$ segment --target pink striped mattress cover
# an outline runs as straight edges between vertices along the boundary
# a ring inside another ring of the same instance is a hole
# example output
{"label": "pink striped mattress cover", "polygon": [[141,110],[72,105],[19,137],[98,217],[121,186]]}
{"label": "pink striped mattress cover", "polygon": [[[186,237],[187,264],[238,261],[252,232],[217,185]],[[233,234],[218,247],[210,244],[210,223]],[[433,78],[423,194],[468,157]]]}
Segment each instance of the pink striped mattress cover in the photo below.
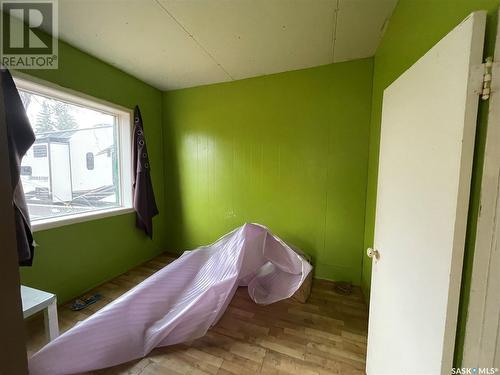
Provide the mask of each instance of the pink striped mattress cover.
{"label": "pink striped mattress cover", "polygon": [[302,254],[271,233],[266,227],[258,224],[246,224],[229,233],[210,245],[184,252],[180,257],[108,305],[46,345],[29,359],[30,375],[43,375],[73,374],[112,366],[146,356],[155,347],[171,345],[191,340],[202,336],[220,319],[230,302],[238,286],[247,286],[250,297],[258,304],[268,304],[291,297],[300,287],[304,280],[313,268]]}

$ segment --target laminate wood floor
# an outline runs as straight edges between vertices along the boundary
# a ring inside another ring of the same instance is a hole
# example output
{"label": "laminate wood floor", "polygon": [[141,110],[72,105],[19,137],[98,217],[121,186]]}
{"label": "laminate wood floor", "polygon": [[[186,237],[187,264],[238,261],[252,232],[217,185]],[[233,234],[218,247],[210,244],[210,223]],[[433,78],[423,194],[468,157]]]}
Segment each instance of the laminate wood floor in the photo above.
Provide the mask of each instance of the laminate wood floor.
{"label": "laminate wood floor", "polygon": [[[147,357],[114,367],[93,372],[94,375],[128,374],[132,375],[225,374],[241,375],[250,374],[298,374],[302,375],[323,374],[364,374],[367,336],[368,312],[360,289],[356,287],[350,296],[343,296],[334,292],[332,282],[314,279],[311,295],[307,303],[303,304],[292,300],[287,300],[266,306],[260,306],[251,301],[245,288],[239,288],[223,317],[204,337],[187,343],[153,350]],[[72,312],[66,304],[59,307],[59,322],[62,333],[118,297],[173,260],[172,256],[164,254],[96,288],[89,293],[101,293],[104,299],[79,312]],[[42,315],[26,321],[28,356],[46,344]]]}

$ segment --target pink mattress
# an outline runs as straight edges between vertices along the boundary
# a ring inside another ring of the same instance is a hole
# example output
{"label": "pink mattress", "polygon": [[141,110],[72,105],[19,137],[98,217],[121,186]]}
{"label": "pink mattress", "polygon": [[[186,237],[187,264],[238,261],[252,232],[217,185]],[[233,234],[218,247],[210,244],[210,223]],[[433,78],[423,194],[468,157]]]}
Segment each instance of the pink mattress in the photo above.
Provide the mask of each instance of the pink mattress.
{"label": "pink mattress", "polygon": [[270,232],[266,227],[256,224],[245,224],[224,236],[211,245],[184,252],[181,257],[165,267],[87,319],[66,332],[34,354],[29,361],[30,375],[43,375],[73,374],[112,366],[145,356],[155,347],[171,345],[201,337],[220,319],[231,300],[238,286],[247,286],[250,297],[258,304],[268,304],[291,297],[301,285],[312,268],[302,255]]}

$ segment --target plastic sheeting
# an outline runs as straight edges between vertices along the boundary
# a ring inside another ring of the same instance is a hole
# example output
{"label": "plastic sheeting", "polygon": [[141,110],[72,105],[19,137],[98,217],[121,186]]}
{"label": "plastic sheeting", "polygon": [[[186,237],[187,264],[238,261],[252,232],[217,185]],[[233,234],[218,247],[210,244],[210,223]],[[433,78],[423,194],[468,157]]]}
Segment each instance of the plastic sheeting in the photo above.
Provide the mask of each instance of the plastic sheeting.
{"label": "plastic sheeting", "polygon": [[267,228],[256,224],[246,224],[226,235],[211,245],[184,252],[182,256],[153,275],[134,288],[48,344],[30,358],[29,365],[31,375],[43,375],[72,374],[112,366],[145,356],[155,347],[171,345],[201,337],[220,319],[230,302],[238,286],[247,286],[249,295],[258,304],[268,304],[291,297],[304,281],[313,267],[299,253],[277,237],[271,234]]}

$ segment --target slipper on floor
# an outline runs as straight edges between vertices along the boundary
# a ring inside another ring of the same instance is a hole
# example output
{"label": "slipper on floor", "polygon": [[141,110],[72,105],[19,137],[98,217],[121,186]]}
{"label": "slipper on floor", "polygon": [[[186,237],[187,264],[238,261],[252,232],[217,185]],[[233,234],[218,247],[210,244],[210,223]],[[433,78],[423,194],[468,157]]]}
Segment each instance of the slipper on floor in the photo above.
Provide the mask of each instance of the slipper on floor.
{"label": "slipper on floor", "polygon": [[74,311],[79,311],[96,302],[102,298],[102,296],[101,295],[97,293],[88,297],[84,297],[80,299],[75,300],[72,304],[70,308]]}

